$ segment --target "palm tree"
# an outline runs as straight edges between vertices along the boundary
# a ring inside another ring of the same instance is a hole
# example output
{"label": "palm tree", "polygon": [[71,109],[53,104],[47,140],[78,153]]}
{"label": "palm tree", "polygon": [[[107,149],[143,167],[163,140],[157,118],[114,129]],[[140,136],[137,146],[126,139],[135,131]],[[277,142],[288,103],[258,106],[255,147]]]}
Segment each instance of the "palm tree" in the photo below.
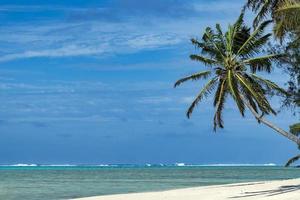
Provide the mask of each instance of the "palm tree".
{"label": "palm tree", "polygon": [[[299,137],[300,135],[300,123],[297,123],[290,126],[290,132],[295,135]],[[300,153],[299,155],[295,156],[288,160],[288,161],[285,166],[286,167],[290,166],[290,165],[299,160],[300,160]]]}
{"label": "palm tree", "polygon": [[[291,46],[294,54],[287,56],[288,63],[292,65],[288,69],[292,71],[299,72],[299,66],[294,64],[298,59],[298,49],[292,47],[295,43],[299,43],[300,39],[300,0],[248,0],[246,6],[256,13],[258,14],[254,21],[254,26],[256,26],[259,22],[263,20],[268,16],[272,18],[274,23],[273,30],[275,37],[279,39],[281,43],[284,38],[288,38],[290,44],[287,46],[288,50],[290,45]],[[294,91],[300,85],[296,83],[294,86],[294,81],[289,81],[288,84],[293,87],[289,87],[289,92],[293,92],[285,100],[286,105],[291,105],[295,104],[296,106],[300,106],[299,99],[299,94],[298,90]],[[300,159],[300,155],[297,155],[289,160],[285,166],[288,166]],[[292,125],[290,128],[290,132],[299,137],[299,128],[300,123],[298,123],[298,132],[295,132],[296,125]],[[298,74],[294,72],[291,76],[293,80],[295,79],[300,80],[294,77]],[[298,145],[299,149],[300,149],[299,143]]]}
{"label": "palm tree", "polygon": [[215,91],[213,104],[216,110],[214,117],[214,129],[224,127],[223,123],[222,114],[226,99],[230,96],[233,98],[242,116],[244,116],[245,106],[250,110],[258,121],[268,126],[297,144],[300,144],[299,138],[292,134],[276,126],[264,118],[264,115],[277,113],[272,108],[266,96],[266,90],[274,90],[285,95],[285,91],[271,81],[259,76],[255,73],[260,71],[271,72],[272,62],[278,60],[282,55],[275,54],[261,55],[261,50],[272,34],[264,34],[264,30],[271,21],[267,21],[259,24],[253,32],[243,22],[244,13],[242,12],[238,19],[233,25],[229,25],[227,32],[224,34],[219,24],[216,25],[216,30],[207,27],[201,40],[195,39],[191,40],[192,44],[197,48],[201,49],[201,55],[192,55],[189,57],[193,60],[198,61],[209,67],[209,70],[196,73],[178,80],[173,87],[176,87],[187,81],[211,78],[200,91],[190,106],[187,112],[187,117],[190,117],[196,105],[205,97]]}
{"label": "palm tree", "polygon": [[274,29],[274,33],[276,37],[282,40],[285,35],[290,32],[295,33],[298,35],[298,39],[299,39],[300,27],[300,1],[298,0],[285,0],[280,6],[274,13],[274,23],[275,21]]}
{"label": "palm tree", "polygon": [[247,7],[252,9],[257,15],[254,21],[255,26],[260,22],[270,15],[274,22],[274,35],[278,38],[282,40],[285,35],[290,32],[299,34],[300,28],[300,0],[248,0],[246,6]]}

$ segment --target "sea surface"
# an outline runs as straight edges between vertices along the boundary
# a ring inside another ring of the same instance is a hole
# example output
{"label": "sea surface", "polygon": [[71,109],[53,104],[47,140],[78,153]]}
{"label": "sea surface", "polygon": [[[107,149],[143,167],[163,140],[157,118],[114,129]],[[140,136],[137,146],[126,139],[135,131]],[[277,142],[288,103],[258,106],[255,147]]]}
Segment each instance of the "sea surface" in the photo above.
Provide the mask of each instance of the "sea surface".
{"label": "sea surface", "polygon": [[66,199],[91,196],[150,191],[157,191],[180,188],[245,182],[254,181],[287,179],[294,178],[300,178],[300,168],[286,168],[274,166],[250,166],[244,166],[242,167],[232,166],[134,166],[0,166],[0,200],[49,200]]}

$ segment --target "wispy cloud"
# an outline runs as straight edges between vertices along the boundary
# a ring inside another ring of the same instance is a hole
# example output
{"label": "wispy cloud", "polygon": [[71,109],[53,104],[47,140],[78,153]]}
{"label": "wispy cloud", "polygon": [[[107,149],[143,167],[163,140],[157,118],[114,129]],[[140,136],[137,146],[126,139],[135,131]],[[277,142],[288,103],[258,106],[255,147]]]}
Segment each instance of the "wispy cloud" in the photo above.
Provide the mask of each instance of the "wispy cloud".
{"label": "wispy cloud", "polygon": [[[57,10],[66,14],[67,18],[54,18],[50,21],[37,20],[30,23],[16,23],[3,25],[0,31],[0,62],[5,62],[18,59],[42,57],[55,58],[82,56],[86,56],[101,57],[105,55],[125,54],[129,54],[147,50],[162,48],[174,48],[178,45],[186,43],[191,36],[197,34],[203,26],[213,23],[218,16],[215,16],[215,12],[209,14],[210,10],[206,3],[198,3],[194,1],[189,2],[173,0],[163,1],[154,1],[148,2],[146,6],[139,1],[133,0],[127,1],[114,1],[105,7],[91,8],[85,8],[54,6],[27,6],[6,6],[0,7],[0,10],[7,10],[6,15],[10,15],[10,12],[35,12],[45,10]],[[234,3],[217,5],[224,10],[228,9],[232,9],[232,5],[241,5],[235,2]],[[227,19],[220,19],[221,23],[227,21],[230,17]],[[210,18],[204,16],[203,12]],[[120,20],[113,20],[117,17]]]}
{"label": "wispy cloud", "polygon": [[[126,24],[116,24],[88,23],[86,24],[67,24],[63,27],[60,26],[56,27],[49,25],[49,27],[40,27],[36,29],[33,27],[11,27],[2,32],[2,38],[0,41],[0,49],[3,53],[0,57],[0,61],[7,61],[24,58],[47,57],[61,57],[84,56],[101,56],[106,54],[123,53],[131,53],[143,50],[172,46],[181,43],[184,38],[183,36],[175,33],[172,34],[168,32],[157,32],[148,28],[147,34],[142,31],[134,30],[136,28]],[[24,33],[22,37],[15,40],[16,36],[13,32],[21,32],[25,28],[33,31]],[[122,31],[118,26],[124,26]]]}
{"label": "wispy cloud", "polygon": [[48,58],[55,57],[63,57],[80,56],[93,55],[97,55],[101,54],[105,52],[105,46],[104,44],[102,48],[100,47],[93,47],[89,46],[89,47],[85,46],[75,45],[69,44],[71,45],[63,46],[58,48],[42,50],[39,51],[35,50],[31,50],[20,53],[9,54],[4,56],[0,57],[0,62],[13,60],[18,59],[26,58],[45,57],[50,57]]}

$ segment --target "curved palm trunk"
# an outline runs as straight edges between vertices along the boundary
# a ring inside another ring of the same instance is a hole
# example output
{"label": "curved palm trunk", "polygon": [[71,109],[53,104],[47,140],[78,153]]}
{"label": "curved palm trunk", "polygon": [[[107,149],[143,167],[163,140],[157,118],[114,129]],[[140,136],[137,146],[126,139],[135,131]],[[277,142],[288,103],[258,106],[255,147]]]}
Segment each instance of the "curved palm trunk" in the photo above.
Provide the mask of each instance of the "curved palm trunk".
{"label": "curved palm trunk", "polygon": [[294,142],[299,146],[300,146],[300,138],[299,138],[291,133],[284,130],[278,127],[266,119],[262,117],[259,113],[257,113],[247,101],[246,99],[245,101],[244,101],[246,105],[258,121],[273,129],[280,134],[285,137]]}

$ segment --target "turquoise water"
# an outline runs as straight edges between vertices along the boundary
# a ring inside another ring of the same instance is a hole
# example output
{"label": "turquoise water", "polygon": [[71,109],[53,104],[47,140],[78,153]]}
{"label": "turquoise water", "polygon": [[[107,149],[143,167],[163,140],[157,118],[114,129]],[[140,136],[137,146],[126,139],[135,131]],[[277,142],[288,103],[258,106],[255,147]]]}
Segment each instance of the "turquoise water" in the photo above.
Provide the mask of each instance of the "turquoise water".
{"label": "turquoise water", "polygon": [[19,199],[26,200],[44,200],[67,199],[79,197],[125,193],[162,190],[199,186],[255,181],[264,180],[273,180],[293,178],[300,178],[300,169],[294,168],[272,167],[0,167],[0,199],[11,200],[15,200]]}

